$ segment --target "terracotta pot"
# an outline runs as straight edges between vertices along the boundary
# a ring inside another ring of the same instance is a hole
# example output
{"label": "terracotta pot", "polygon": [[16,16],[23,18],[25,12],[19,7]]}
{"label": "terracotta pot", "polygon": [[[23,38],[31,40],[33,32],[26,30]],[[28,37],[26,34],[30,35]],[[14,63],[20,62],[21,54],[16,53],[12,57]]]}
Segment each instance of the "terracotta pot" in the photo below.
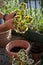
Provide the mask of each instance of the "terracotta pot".
{"label": "terracotta pot", "polygon": [[43,45],[39,44],[41,43],[35,42],[32,44],[31,51],[32,58],[36,61],[34,62],[36,62],[40,60],[40,55],[43,51],[42,45],[43,47]]}
{"label": "terracotta pot", "polygon": [[6,45],[9,41],[8,37],[11,37],[9,35],[11,30],[6,31],[0,32],[0,47],[5,47]]}
{"label": "terracotta pot", "polygon": [[32,53],[32,60],[33,58],[35,62],[39,61],[40,59],[40,54],[38,53]]}
{"label": "terracotta pot", "polygon": [[17,56],[17,52],[11,52],[10,50],[15,47],[19,47],[26,48],[24,49],[28,52],[30,49],[30,43],[24,40],[16,40],[9,42],[6,46],[6,51],[9,57],[12,58],[14,55],[14,57]]}

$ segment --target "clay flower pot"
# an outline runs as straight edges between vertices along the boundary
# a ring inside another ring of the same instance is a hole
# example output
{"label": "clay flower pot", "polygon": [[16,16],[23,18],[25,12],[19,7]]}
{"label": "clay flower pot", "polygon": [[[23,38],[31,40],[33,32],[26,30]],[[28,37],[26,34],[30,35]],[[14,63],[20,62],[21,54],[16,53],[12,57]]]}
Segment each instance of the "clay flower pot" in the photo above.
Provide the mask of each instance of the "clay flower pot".
{"label": "clay flower pot", "polygon": [[9,41],[10,34],[11,30],[7,30],[7,31],[0,32],[0,47],[5,47],[6,45]]}
{"label": "clay flower pot", "polygon": [[32,53],[32,57],[36,63],[37,62],[40,60],[40,54],[38,53]]}
{"label": "clay flower pot", "polygon": [[40,59],[40,55],[42,51],[38,45],[38,43],[36,46],[34,43],[31,49],[32,60],[33,58],[35,62],[38,62]]}
{"label": "clay flower pot", "polygon": [[[17,56],[17,52],[12,52],[11,49],[15,47],[18,47],[25,48],[25,49],[28,53],[30,49],[30,43],[24,40],[16,40],[9,42],[6,46],[6,51],[9,57],[12,58],[13,56],[16,57]],[[17,48],[16,51],[18,50]],[[15,49],[14,48],[14,50],[15,50]]]}

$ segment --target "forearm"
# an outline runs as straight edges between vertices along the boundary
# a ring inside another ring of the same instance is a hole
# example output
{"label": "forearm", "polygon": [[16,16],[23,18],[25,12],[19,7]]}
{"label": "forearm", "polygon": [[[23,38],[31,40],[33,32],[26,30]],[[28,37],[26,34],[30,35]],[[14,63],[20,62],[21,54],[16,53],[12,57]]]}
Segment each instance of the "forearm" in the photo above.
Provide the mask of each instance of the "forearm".
{"label": "forearm", "polygon": [[4,24],[0,24],[0,32],[3,32],[8,30],[8,27]]}

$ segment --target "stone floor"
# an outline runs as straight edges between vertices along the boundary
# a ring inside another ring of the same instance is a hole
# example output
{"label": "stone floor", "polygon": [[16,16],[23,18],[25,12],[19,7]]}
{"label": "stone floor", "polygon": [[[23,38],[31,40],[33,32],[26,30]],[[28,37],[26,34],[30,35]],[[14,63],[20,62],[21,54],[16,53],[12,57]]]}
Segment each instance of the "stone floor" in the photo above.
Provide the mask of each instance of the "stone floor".
{"label": "stone floor", "polygon": [[11,65],[11,62],[10,64],[9,59],[6,53],[4,48],[0,48],[0,65]]}
{"label": "stone floor", "polygon": [[[12,65],[9,60],[10,60],[6,53],[4,48],[0,48],[0,65]],[[33,65],[41,65],[39,60],[36,64]]]}

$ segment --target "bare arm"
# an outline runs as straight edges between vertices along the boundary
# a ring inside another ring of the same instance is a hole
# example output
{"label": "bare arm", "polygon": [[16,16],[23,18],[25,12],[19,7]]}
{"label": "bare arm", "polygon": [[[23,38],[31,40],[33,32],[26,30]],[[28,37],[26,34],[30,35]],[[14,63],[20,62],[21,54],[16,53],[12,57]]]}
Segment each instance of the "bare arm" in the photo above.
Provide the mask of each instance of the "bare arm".
{"label": "bare arm", "polygon": [[[0,32],[3,32],[3,29],[5,31],[10,29],[14,29],[13,23],[13,19],[12,18],[16,15],[15,11],[14,13],[12,13],[6,16],[5,17],[6,20],[4,24],[0,24]],[[0,13],[0,18],[3,18],[4,16],[4,14],[2,13]]]}
{"label": "bare arm", "polygon": [[0,24],[0,32],[6,31],[10,29],[14,29],[13,20],[14,19],[11,19],[7,21],[3,24]]}
{"label": "bare arm", "polygon": [[0,32],[2,32],[6,30],[7,28],[5,24],[0,24]]}

